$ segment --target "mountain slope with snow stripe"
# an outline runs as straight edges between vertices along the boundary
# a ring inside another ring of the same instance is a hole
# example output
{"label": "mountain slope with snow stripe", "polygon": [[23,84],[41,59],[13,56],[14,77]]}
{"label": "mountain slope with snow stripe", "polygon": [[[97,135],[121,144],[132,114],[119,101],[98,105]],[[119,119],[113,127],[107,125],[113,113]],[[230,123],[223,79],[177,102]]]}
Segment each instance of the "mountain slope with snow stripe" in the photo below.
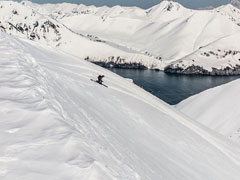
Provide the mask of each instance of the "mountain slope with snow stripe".
{"label": "mountain slope with snow stripe", "polygon": [[[209,180],[213,179],[224,180],[238,180],[240,176],[239,156],[240,150],[238,146],[232,144],[221,136],[217,136],[207,129],[188,119],[168,105],[140,88],[115,74],[82,60],[70,56],[43,45],[37,45],[36,43],[19,39],[0,33],[0,47],[1,55],[0,60],[1,76],[0,101],[1,109],[0,114],[1,132],[0,154],[1,178],[8,180],[23,179],[27,180],[50,179],[82,179],[86,180],[105,179],[133,179],[158,180],[162,179],[175,180],[179,179],[190,180]],[[106,75],[104,82],[109,88],[103,87],[89,80],[100,74]]]}
{"label": "mountain slope with snow stripe", "polygon": [[240,83],[239,85],[240,80],[236,80],[232,82],[203,92],[197,95],[191,97],[183,101],[176,106],[178,109],[186,114],[190,117],[210,128],[222,134],[236,142],[240,142],[239,134],[240,132],[240,123],[239,118],[240,114],[238,108],[239,95]]}

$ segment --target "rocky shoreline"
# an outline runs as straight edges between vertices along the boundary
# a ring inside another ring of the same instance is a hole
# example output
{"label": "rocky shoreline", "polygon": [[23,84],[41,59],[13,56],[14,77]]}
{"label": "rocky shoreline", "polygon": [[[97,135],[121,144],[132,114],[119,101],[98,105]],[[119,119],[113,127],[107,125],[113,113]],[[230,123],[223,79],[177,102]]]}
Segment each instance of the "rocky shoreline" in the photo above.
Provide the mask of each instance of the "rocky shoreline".
{"label": "rocky shoreline", "polygon": [[135,69],[144,70],[148,69],[148,68],[140,63],[121,63],[117,64],[119,63],[109,62],[99,62],[99,61],[97,62],[93,61],[92,63],[96,64],[102,67],[109,68],[115,68],[130,69]]}
{"label": "rocky shoreline", "polygon": [[236,75],[240,75],[240,66],[238,65],[234,67],[230,68],[231,67],[227,67],[223,69],[220,69],[212,68],[212,71],[209,71],[199,66],[195,66],[193,65],[184,69],[180,67],[175,67],[171,65],[169,66],[167,66],[164,70],[165,73],[177,74],[194,75],[203,75],[220,76],[225,76]]}
{"label": "rocky shoreline", "polygon": [[[172,65],[170,65],[163,69],[165,73],[174,74],[193,75],[201,75],[220,76],[225,76],[240,75],[240,65],[236,65],[235,67],[227,67],[223,69],[220,69],[212,68],[212,71],[209,71],[197,65],[193,65],[184,69],[185,68],[180,67],[176,67]],[[144,70],[149,69],[149,68],[140,63],[130,63],[124,62],[118,63],[110,61],[106,62],[102,61],[89,61],[91,62],[102,67],[107,68],[114,68],[129,69],[133,69]],[[155,68],[151,70],[160,71],[159,69],[155,69]]]}

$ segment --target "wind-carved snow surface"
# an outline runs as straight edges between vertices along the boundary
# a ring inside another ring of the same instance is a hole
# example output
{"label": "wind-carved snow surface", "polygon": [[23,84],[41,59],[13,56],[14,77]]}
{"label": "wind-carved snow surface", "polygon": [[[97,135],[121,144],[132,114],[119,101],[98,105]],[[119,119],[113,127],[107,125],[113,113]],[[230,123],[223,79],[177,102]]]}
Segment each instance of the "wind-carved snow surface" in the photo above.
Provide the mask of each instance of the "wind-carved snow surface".
{"label": "wind-carved snow surface", "polygon": [[240,121],[239,119],[240,115],[239,106],[238,108],[240,85],[240,80],[236,80],[232,82],[203,92],[197,95],[191,97],[178,104],[176,107],[183,112],[192,118],[221,134],[222,134],[236,142],[240,143]]}
{"label": "wind-carved snow surface", "polygon": [[[109,180],[166,180],[239,180],[240,174],[240,150],[238,146],[187,118],[170,106],[123,78],[97,66],[42,45],[38,45],[33,42],[22,40],[0,33],[0,79],[1,83],[0,92],[0,179],[9,180],[40,180],[44,179],[59,180]],[[89,80],[100,74],[106,75],[104,82],[109,88],[100,85]]]}

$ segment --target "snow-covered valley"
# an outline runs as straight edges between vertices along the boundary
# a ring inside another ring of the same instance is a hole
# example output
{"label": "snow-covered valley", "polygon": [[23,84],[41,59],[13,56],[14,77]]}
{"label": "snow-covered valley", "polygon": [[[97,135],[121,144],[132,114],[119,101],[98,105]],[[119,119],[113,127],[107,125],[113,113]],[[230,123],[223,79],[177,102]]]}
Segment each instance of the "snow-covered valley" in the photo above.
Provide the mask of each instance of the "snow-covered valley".
{"label": "snow-covered valley", "polygon": [[[161,180],[210,180],[214,179],[223,180],[238,180],[240,176],[240,147],[194,121],[188,118],[178,111],[125,79],[95,65],[46,46],[0,33],[0,49],[1,55],[0,60],[1,76],[0,99],[1,108],[0,113],[0,134],[1,138],[0,149],[0,178],[6,180],[36,180],[40,179],[63,180],[75,179],[92,180],[108,179]],[[102,73],[106,76],[105,83],[110,87],[108,88],[99,85],[89,80]]]}

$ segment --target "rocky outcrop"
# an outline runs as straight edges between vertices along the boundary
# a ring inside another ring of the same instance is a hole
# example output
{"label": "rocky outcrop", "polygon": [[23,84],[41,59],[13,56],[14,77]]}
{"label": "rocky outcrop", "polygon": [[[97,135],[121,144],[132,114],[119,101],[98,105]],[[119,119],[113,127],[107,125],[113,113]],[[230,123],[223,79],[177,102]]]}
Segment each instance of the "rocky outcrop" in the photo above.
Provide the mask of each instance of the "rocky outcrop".
{"label": "rocky outcrop", "polygon": [[145,70],[143,69],[148,69],[148,68],[140,63],[122,63],[120,64],[112,62],[102,62],[98,61],[100,62],[93,62],[93,63],[106,68],[115,68],[130,69],[140,69]]}
{"label": "rocky outcrop", "polygon": [[190,74],[201,75],[218,75],[222,76],[235,75],[240,75],[240,66],[238,65],[234,67],[227,67],[223,69],[220,69],[212,68],[212,71],[209,71],[203,68],[204,67],[197,66],[191,65],[193,66],[188,67],[185,69],[181,67],[176,66],[176,67],[172,65],[168,65],[164,70],[164,72],[169,73],[181,74],[185,74],[190,75]]}
{"label": "rocky outcrop", "polygon": [[111,56],[106,59],[100,59],[92,58],[88,56],[84,60],[88,61],[103,67],[108,68],[114,68],[131,69],[140,69],[144,70],[149,68],[139,62],[130,62],[126,61],[126,59],[119,56],[115,57],[116,56]]}

